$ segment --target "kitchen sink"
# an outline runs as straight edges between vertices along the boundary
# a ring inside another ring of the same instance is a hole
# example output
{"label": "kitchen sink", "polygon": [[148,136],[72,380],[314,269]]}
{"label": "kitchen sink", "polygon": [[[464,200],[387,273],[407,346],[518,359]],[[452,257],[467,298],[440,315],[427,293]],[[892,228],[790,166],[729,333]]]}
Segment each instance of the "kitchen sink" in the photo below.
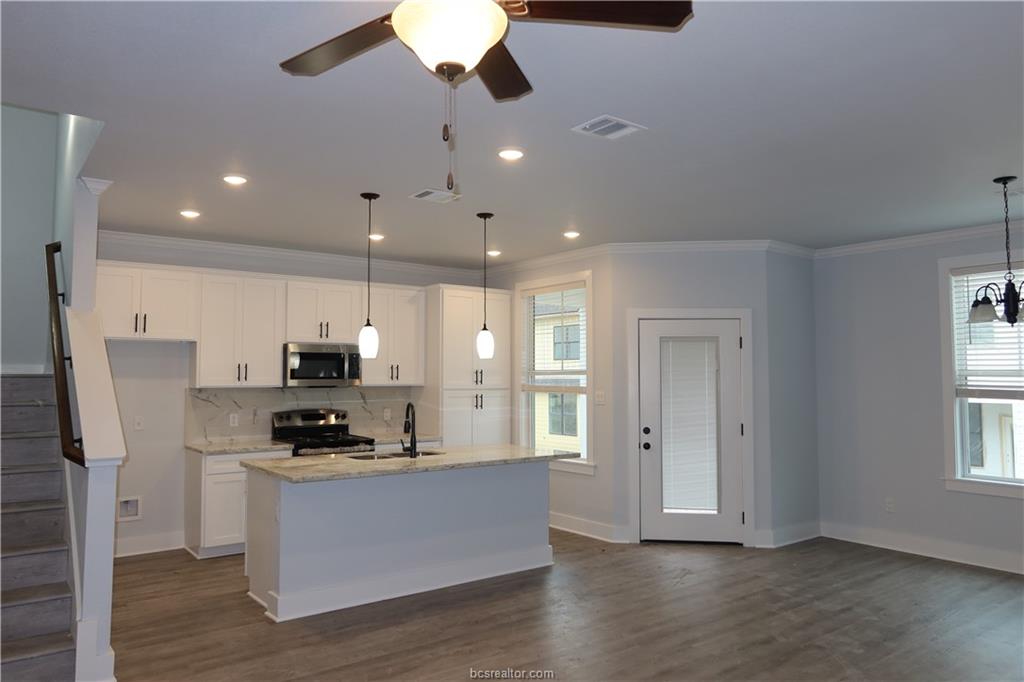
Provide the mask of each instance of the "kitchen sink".
{"label": "kitchen sink", "polygon": [[346,455],[350,459],[367,461],[380,460],[386,460],[393,459],[393,456],[386,454],[366,453],[368,454],[352,455]]}

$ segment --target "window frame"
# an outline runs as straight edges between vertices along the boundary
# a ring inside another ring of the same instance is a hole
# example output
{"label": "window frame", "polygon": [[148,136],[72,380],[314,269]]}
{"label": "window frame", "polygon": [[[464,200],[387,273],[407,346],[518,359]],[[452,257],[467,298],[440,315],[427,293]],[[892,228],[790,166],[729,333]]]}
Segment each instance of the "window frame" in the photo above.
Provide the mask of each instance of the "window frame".
{"label": "window frame", "polygon": [[[956,404],[955,383],[956,385],[953,325],[951,306],[952,297],[951,282],[956,271],[971,268],[991,267],[995,271],[1005,266],[1006,258],[1005,253],[992,252],[965,256],[943,258],[938,261],[940,338],[942,369],[942,398],[944,433],[944,482],[946,490],[951,491],[1024,499],[1024,483],[1001,480],[989,480],[973,477],[963,477],[960,468],[959,449],[963,446],[965,425],[961,422]],[[1018,261],[1024,259],[1024,250],[1014,248],[1011,252],[1011,260]]]}
{"label": "window frame", "polygon": [[[591,269],[516,283],[514,288],[513,309],[514,328],[512,350],[514,359],[513,378],[513,437],[515,443],[521,444],[523,391],[522,361],[523,345],[523,298],[530,290],[567,286],[584,282],[585,300],[587,318],[585,341],[588,352],[586,368],[586,390],[582,393],[586,398],[585,416],[586,420],[586,459],[576,460],[554,460],[549,463],[550,470],[591,476],[596,474],[599,458],[599,454],[594,435],[594,348],[593,343],[594,333],[593,282]],[[581,335],[581,344],[585,340]]]}

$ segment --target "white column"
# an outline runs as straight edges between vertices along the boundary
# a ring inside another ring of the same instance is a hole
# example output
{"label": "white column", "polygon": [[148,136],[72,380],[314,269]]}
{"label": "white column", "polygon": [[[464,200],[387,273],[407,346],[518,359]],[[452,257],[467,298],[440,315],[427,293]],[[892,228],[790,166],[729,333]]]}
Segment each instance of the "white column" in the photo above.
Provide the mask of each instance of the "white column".
{"label": "white column", "polygon": [[100,195],[111,185],[112,181],[83,177],[78,179],[75,185],[73,198],[72,259],[70,295],[68,303],[71,308],[83,311],[91,310],[95,304],[97,245],[98,219],[98,204]]}

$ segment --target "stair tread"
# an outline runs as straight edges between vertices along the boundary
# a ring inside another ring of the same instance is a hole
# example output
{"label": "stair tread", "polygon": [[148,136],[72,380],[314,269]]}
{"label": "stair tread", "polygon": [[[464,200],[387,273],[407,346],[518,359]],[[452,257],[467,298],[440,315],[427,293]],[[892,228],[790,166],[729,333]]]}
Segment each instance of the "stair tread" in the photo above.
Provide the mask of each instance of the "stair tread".
{"label": "stair tread", "polygon": [[0,379],[5,378],[53,378],[53,373],[4,373],[0,375]]}
{"label": "stair tread", "polygon": [[35,473],[55,471],[61,471],[63,467],[61,462],[58,461],[54,462],[43,462],[30,464],[8,465],[0,465],[0,474],[12,474]]}
{"label": "stair tread", "polygon": [[0,602],[4,607],[20,605],[71,597],[71,590],[66,582],[60,582],[5,590],[0,593]]}
{"label": "stair tread", "polygon": [[37,511],[65,508],[65,503],[61,500],[57,499],[53,500],[29,501],[4,503],[0,504],[0,513],[11,513]]}
{"label": "stair tread", "polygon": [[50,438],[59,437],[59,433],[55,431],[26,431],[24,432],[4,432],[0,434],[0,438],[5,439],[18,439],[41,438]]}
{"label": "stair tread", "polygon": [[67,543],[63,542],[41,542],[35,543],[0,547],[0,557],[9,557],[51,552],[60,551],[68,549]]}
{"label": "stair tread", "polygon": [[3,642],[3,646],[0,652],[0,659],[5,663],[34,658],[42,656],[74,650],[75,644],[69,632],[56,633],[18,639]]}
{"label": "stair tread", "polygon": [[0,402],[0,406],[7,407],[27,406],[30,407],[56,407],[56,402],[52,400],[28,399],[26,400],[7,400]]}

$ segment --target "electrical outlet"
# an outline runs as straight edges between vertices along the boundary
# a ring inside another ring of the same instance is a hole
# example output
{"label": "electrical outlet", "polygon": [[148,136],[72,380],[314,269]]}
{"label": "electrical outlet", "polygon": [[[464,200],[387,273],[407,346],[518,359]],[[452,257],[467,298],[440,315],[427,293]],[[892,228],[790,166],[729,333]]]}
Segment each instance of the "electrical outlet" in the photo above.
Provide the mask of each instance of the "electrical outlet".
{"label": "electrical outlet", "polygon": [[886,497],[884,501],[884,508],[887,513],[895,513],[895,500],[891,497]]}
{"label": "electrical outlet", "polygon": [[392,408],[386,407],[384,408],[383,409],[383,419],[386,421],[390,421],[392,416],[391,409]]}
{"label": "electrical outlet", "polygon": [[594,395],[595,405],[604,405],[606,401],[605,391],[601,390],[595,390]]}
{"label": "electrical outlet", "polygon": [[229,426],[233,427],[237,427],[239,424],[239,415],[236,413],[229,413]]}
{"label": "electrical outlet", "polygon": [[144,418],[141,416],[135,416],[133,422],[133,426],[134,430],[139,431],[144,430]]}

